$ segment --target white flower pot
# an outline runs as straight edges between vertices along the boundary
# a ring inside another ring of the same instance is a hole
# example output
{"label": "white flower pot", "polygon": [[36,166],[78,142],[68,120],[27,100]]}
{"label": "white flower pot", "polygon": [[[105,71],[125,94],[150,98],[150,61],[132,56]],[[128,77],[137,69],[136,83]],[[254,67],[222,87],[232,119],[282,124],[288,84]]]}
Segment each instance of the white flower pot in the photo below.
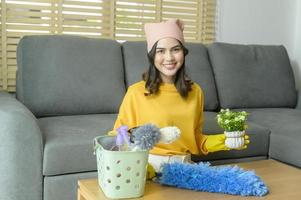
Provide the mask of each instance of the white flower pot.
{"label": "white flower pot", "polygon": [[229,132],[225,131],[224,133],[226,137],[225,144],[228,148],[235,149],[240,148],[244,146],[244,139],[245,131],[237,131]]}

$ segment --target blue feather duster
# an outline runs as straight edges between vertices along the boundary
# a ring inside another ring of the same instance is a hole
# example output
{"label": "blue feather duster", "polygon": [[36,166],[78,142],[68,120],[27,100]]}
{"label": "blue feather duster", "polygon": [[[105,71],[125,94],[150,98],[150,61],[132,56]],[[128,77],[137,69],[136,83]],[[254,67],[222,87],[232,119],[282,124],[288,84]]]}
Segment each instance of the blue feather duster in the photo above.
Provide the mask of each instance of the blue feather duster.
{"label": "blue feather duster", "polygon": [[162,173],[161,177],[159,179],[159,183],[166,185],[200,191],[213,192],[229,194],[235,195],[250,196],[265,196],[268,192],[268,188],[260,178],[252,171],[247,171],[237,166],[219,166],[213,167],[208,163],[202,163],[197,164],[181,163],[169,163],[163,164]]}

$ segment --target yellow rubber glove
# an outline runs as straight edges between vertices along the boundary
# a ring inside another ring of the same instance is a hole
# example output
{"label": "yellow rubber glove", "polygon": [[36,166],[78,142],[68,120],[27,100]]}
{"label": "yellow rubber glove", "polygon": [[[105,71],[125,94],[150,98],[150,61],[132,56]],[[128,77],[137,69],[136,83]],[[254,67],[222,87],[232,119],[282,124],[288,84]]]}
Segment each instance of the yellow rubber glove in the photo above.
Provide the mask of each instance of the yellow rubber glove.
{"label": "yellow rubber glove", "polygon": [[108,132],[107,135],[112,136],[113,136],[117,135],[117,131],[116,130],[112,130]]}
{"label": "yellow rubber glove", "polygon": [[[231,150],[231,149],[225,146],[225,142],[226,136],[223,134],[217,134],[215,135],[207,135],[207,139],[205,143],[205,148],[206,148],[208,152],[215,152],[220,151]],[[239,150],[246,149],[248,144],[250,143],[248,134],[244,136],[245,141],[244,142],[244,146],[235,150]]]}
{"label": "yellow rubber glove", "polygon": [[156,174],[155,170],[152,165],[148,163],[147,169],[147,173],[146,176],[147,180],[152,180],[156,175]]}

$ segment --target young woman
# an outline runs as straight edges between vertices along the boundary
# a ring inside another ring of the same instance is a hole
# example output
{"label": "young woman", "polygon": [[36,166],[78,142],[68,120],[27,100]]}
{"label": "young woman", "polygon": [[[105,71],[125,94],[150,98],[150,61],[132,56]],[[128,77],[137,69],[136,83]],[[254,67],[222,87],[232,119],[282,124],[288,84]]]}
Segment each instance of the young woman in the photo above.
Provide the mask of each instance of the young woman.
{"label": "young woman", "polygon": [[[136,127],[148,123],[152,123],[161,128],[168,126],[175,126],[179,128],[181,132],[180,138],[171,144],[157,144],[150,152],[149,163],[158,171],[162,162],[180,161],[184,162],[189,161],[189,154],[207,154],[210,152],[225,150],[230,150],[225,145],[225,138],[224,134],[210,135],[202,135],[203,118],[204,96],[200,86],[190,80],[185,73],[185,57],[189,51],[184,47],[183,24],[180,20],[173,19],[165,22],[146,24],[145,27],[149,64],[149,70],[143,74],[143,80],[129,87],[121,105],[117,119],[114,126],[115,131],[120,125],[126,125],[130,128]],[[248,144],[247,137],[245,143]]]}

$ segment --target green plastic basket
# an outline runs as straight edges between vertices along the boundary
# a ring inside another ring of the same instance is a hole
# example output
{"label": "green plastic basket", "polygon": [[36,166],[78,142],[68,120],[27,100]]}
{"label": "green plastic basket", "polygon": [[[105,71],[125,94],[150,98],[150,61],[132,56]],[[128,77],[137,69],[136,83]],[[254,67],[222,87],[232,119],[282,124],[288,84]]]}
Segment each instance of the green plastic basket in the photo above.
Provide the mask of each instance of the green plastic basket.
{"label": "green plastic basket", "polygon": [[148,161],[148,151],[113,151],[109,150],[115,145],[115,136],[99,136],[94,139],[94,146],[96,154],[98,173],[98,183],[100,187],[104,193],[106,197],[114,199],[123,198],[136,198],[144,195],[144,191],[146,178],[146,174]]}

